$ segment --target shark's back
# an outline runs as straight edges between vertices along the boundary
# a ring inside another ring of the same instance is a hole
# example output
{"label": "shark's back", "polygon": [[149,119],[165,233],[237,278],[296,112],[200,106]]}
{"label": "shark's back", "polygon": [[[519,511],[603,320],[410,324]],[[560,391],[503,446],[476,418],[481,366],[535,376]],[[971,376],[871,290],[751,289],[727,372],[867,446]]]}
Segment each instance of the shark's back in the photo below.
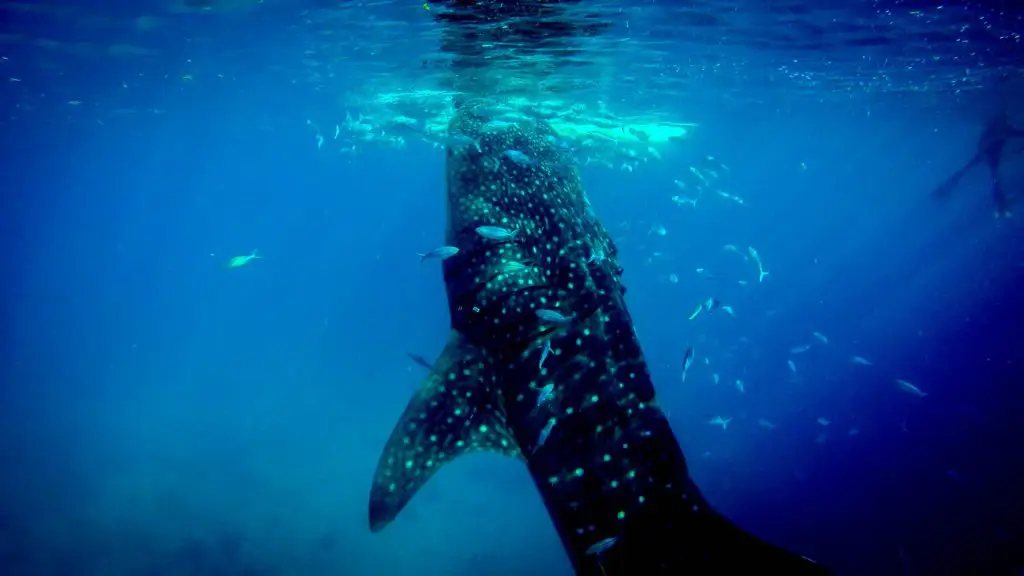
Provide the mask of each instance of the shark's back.
{"label": "shark's back", "polygon": [[[496,345],[505,349],[527,342],[536,336],[538,309],[560,310],[568,314],[588,314],[597,304],[586,296],[593,293],[583,288],[590,280],[584,265],[594,254],[608,255],[607,266],[614,266],[615,246],[607,232],[593,215],[577,172],[553,129],[543,122],[506,126],[489,132],[487,118],[469,112],[459,112],[451,122],[449,132],[463,135],[480,145],[448,150],[447,164],[448,221],[446,242],[466,249],[445,264],[444,270],[453,328],[479,345]],[[515,232],[514,240],[500,243],[481,237],[475,230],[480,226],[496,226]],[[516,162],[509,155],[519,153],[526,159]]]}

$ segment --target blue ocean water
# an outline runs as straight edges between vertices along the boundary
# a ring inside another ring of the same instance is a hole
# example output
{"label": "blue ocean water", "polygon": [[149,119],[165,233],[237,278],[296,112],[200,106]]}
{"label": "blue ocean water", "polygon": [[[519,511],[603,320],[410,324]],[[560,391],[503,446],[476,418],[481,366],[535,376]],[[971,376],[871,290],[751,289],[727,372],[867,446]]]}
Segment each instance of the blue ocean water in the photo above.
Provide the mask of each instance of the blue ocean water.
{"label": "blue ocean water", "polygon": [[[441,244],[445,232],[444,152],[417,140],[400,149],[370,146],[353,155],[317,147],[308,120],[332,127],[346,116],[337,96],[361,82],[340,63],[324,91],[302,80],[294,5],[216,14],[168,13],[152,29],[138,20],[164,7],[107,6],[136,25],[7,7],[0,73],[4,335],[0,370],[0,573],[13,575],[570,574],[572,569],[523,465],[494,455],[468,455],[438,473],[387,531],[371,535],[366,523],[369,485],[381,448],[426,371],[407,354],[434,358],[448,338],[448,316],[439,268],[414,255]],[[620,248],[628,300],[660,397],[697,482],[712,503],[746,530],[825,563],[838,574],[1015,574],[1024,567],[1022,343],[1024,248],[1019,218],[993,219],[986,170],[970,172],[949,202],[935,203],[927,193],[972,154],[992,99],[982,86],[967,93],[858,93],[839,100],[776,89],[741,100],[713,91],[651,96],[699,129],[634,171],[581,165],[582,183]],[[728,190],[745,204],[712,198],[692,207],[675,204],[673,182],[710,156],[723,165]],[[1010,149],[1003,180],[1016,191],[1024,185],[1023,155]],[[710,296],[736,312],[687,318]],[[761,283],[746,247],[755,247],[769,273]],[[261,257],[238,269],[225,263],[255,250]],[[682,357],[693,346],[697,359],[682,382]],[[128,45],[146,45],[154,54],[123,56]],[[897,380],[910,382],[926,396],[902,390]]]}

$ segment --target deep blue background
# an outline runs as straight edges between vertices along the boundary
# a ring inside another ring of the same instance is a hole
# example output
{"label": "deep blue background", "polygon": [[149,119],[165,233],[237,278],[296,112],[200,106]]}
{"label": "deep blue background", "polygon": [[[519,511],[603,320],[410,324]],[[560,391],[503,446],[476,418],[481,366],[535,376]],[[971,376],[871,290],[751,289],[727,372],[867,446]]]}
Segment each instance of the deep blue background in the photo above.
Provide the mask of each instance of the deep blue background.
{"label": "deep blue background", "polygon": [[[161,60],[87,60],[8,43],[0,77],[18,77],[0,90],[3,343],[0,371],[0,572],[7,574],[569,574],[569,565],[524,469],[495,456],[469,456],[438,475],[385,533],[371,536],[365,522],[369,483],[380,449],[423,372],[405,352],[434,357],[448,336],[440,269],[414,257],[444,239],[443,154],[419,142],[403,150],[371,149],[353,157],[317,147],[306,120],[333,127],[346,114],[333,97],[287,81],[267,67],[173,40],[201,32],[224,48],[247,40],[232,21],[184,18],[151,34],[167,40]],[[776,91],[754,103],[724,102],[707,93],[672,101],[679,119],[701,124],[691,140],[662,149],[664,160],[629,173],[587,166],[581,173],[595,208],[620,244],[630,305],[662,400],[702,489],[714,504],[747,529],[831,565],[838,574],[1010,574],[1024,566],[1024,508],[1020,494],[1024,406],[1021,327],[1024,250],[1020,221],[993,221],[984,170],[969,176],[949,203],[934,204],[927,192],[972,153],[982,120],[980,98],[867,96],[824,104]],[[673,181],[709,154],[729,166],[724,186],[748,201],[745,207],[707,196],[693,209],[672,204]],[[249,58],[275,60],[273,17],[249,21]],[[686,317],[709,295],[735,307],[738,317]],[[772,274],[758,285],[754,263],[721,248],[755,246]],[[256,248],[265,257],[242,269],[225,269],[226,260]],[[815,342],[792,375],[786,365],[790,347]],[[1021,191],[1020,154],[1006,164],[1006,181]],[[680,383],[682,352],[695,345],[699,361]],[[910,380],[929,394],[920,399],[897,389],[895,378]],[[706,423],[714,415],[734,418],[727,431]],[[873,366],[851,365],[852,354],[867,357]],[[715,272],[717,281],[696,275],[698,266]],[[338,78],[338,92],[357,79]],[[61,61],[60,73],[39,64]]]}

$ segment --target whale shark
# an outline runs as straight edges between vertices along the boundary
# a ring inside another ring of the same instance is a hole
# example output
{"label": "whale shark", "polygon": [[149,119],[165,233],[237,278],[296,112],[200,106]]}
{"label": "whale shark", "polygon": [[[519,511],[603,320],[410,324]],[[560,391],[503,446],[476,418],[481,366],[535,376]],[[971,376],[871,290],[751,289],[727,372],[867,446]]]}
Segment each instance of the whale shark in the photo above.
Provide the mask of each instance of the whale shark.
{"label": "whale shark", "polygon": [[691,479],[683,452],[657,400],[652,380],[627,306],[617,246],[592,209],[577,172],[551,128],[542,121],[489,129],[487,116],[475,114],[471,105],[462,105],[450,121],[449,132],[475,145],[448,148],[446,162],[447,194],[446,245],[460,248],[457,254],[441,263],[451,321],[451,337],[417,392],[413,394],[381,453],[370,490],[369,523],[375,533],[393,521],[419,490],[444,465],[465,454],[480,451],[496,452],[524,461],[577,574],[610,576],[620,574],[706,574],[728,570],[782,570],[790,574],[827,574],[819,564],[748,534],[713,509]]}

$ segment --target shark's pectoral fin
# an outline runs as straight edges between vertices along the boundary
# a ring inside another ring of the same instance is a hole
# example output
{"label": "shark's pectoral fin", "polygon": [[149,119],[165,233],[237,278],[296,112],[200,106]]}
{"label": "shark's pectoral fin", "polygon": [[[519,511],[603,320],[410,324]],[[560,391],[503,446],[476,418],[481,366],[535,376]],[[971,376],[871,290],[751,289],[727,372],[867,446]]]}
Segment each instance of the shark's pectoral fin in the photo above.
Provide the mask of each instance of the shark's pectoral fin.
{"label": "shark's pectoral fin", "polygon": [[512,457],[522,457],[513,436],[507,430],[498,371],[489,355],[454,333],[423,385],[409,402],[393,431],[378,462],[370,494],[369,517],[371,530],[377,532],[391,522],[435,472],[443,465],[468,452],[486,450],[499,452]]}

